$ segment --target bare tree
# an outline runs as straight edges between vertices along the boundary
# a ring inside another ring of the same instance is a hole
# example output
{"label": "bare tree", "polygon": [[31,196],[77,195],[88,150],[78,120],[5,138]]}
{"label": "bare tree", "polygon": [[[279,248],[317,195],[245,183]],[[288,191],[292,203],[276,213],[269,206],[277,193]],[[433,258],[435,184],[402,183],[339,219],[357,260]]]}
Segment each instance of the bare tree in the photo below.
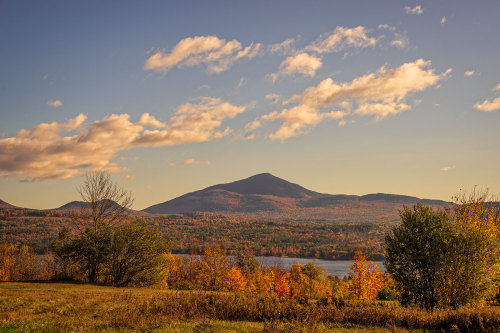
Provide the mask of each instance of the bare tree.
{"label": "bare tree", "polygon": [[115,184],[107,173],[100,171],[93,171],[88,173],[82,185],[78,187],[78,191],[85,205],[79,212],[73,215],[80,229],[80,234],[72,242],[73,254],[82,269],[86,269],[88,280],[93,283],[97,282],[101,275],[103,269],[109,260],[111,253],[113,235],[116,224],[125,219],[127,212],[130,208],[133,202],[131,194]]}
{"label": "bare tree", "polygon": [[108,174],[102,171],[92,171],[87,174],[83,184],[78,187],[77,190],[86,206],[77,214],[77,219],[84,228],[91,228],[95,233],[100,226],[113,226],[123,219],[133,204],[133,198],[129,192],[121,188],[113,182]]}

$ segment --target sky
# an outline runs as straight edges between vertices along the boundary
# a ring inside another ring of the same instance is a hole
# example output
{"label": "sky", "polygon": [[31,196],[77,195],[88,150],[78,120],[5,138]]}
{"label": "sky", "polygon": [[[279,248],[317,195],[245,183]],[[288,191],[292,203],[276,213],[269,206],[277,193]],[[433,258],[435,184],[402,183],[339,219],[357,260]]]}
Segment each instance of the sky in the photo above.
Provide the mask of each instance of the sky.
{"label": "sky", "polygon": [[345,194],[392,193],[447,200],[462,189],[489,188],[491,194],[500,194],[500,1],[56,1],[30,1],[0,0],[0,199],[17,206],[33,208],[55,208],[79,198],[76,190],[87,172],[99,169],[110,173],[113,180],[133,194],[135,209],[141,209],[208,186],[233,181],[266,172],[322,193]]}

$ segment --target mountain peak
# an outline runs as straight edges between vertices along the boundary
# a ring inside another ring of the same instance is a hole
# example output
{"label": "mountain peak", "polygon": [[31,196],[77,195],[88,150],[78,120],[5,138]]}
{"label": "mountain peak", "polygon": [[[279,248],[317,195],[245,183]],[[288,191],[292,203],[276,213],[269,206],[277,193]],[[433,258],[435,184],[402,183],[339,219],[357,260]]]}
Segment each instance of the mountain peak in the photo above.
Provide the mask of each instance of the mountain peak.
{"label": "mountain peak", "polygon": [[302,198],[307,196],[311,196],[315,197],[321,194],[307,189],[297,184],[292,183],[268,173],[261,173],[244,179],[229,183],[216,185],[206,188],[205,190],[221,189],[230,192],[246,195],[269,195],[290,198]]}

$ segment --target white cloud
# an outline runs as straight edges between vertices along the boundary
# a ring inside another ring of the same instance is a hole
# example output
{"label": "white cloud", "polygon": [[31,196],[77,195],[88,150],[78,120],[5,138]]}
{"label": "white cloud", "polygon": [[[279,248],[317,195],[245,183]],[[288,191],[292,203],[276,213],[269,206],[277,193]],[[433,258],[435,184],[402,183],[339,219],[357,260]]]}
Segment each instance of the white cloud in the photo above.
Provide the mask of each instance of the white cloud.
{"label": "white cloud", "polygon": [[320,58],[310,55],[306,53],[300,53],[296,55],[286,58],[280,65],[279,72],[274,75],[270,76],[272,81],[274,82],[278,76],[289,76],[297,73],[302,75],[311,77],[315,75],[317,70],[322,67],[322,62]]}
{"label": "white cloud", "polygon": [[128,114],[112,115],[101,121],[86,123],[87,117],[82,114],[63,123],[56,122],[39,124],[29,130],[21,129],[16,136],[0,139],[0,177],[17,177],[23,180],[38,181],[76,177],[89,170],[103,170],[113,173],[129,170],[112,161],[120,151],[124,151],[137,147],[147,147],[166,146],[187,143],[204,142],[224,137],[232,132],[229,128],[222,129],[222,123],[225,119],[232,118],[246,110],[247,106],[236,106],[217,98],[203,97],[196,103],[186,103],[180,106],[166,124],[146,113],[136,122],[132,122]]}
{"label": "white cloud", "polygon": [[274,54],[287,55],[293,52],[295,48],[295,40],[294,38],[290,38],[280,43],[274,44],[269,45],[268,47],[269,53]]}
{"label": "white cloud", "polygon": [[[268,48],[271,53],[279,53],[283,55],[292,54],[280,64],[279,72],[268,74],[266,77],[274,83],[279,76],[293,75],[298,73],[305,76],[313,77],[323,64],[321,56],[327,53],[340,52],[350,48],[353,49],[361,49],[376,45],[379,39],[368,36],[368,31],[365,27],[361,26],[353,28],[346,28],[339,25],[334,31],[320,35],[318,39],[300,50],[294,50],[295,39],[289,39],[281,43],[272,45]],[[379,27],[386,27],[383,24]]]}
{"label": "white cloud", "polygon": [[474,75],[475,73],[475,71],[473,70],[468,70],[470,71],[466,71],[465,70],[464,75],[469,77]]}
{"label": "white cloud", "polygon": [[[496,110],[500,110],[500,96],[493,99],[487,99],[482,102],[479,102],[474,105],[474,109],[475,108],[480,111],[487,112],[491,112]],[[497,91],[500,90],[500,84],[499,84],[493,89]]]}
{"label": "white cloud", "polygon": [[321,35],[316,41],[304,48],[304,51],[314,52],[320,54],[324,53],[339,52],[347,48],[364,48],[377,45],[377,39],[372,37],[368,37],[366,27],[360,26],[353,28],[346,28],[339,26],[333,32]]}
{"label": "white cloud", "polygon": [[48,101],[48,103],[47,104],[52,107],[56,108],[62,106],[63,106],[63,104],[60,100],[56,99],[57,100],[52,100]]}
{"label": "white cloud", "polygon": [[220,73],[230,68],[233,63],[241,59],[251,59],[257,55],[261,47],[261,44],[251,44],[243,48],[241,43],[238,40],[226,41],[215,36],[197,36],[183,39],[168,53],[164,50],[158,50],[148,58],[144,65],[144,70],[154,70],[162,72],[166,72],[174,67],[206,65],[208,73]]}
{"label": "white cloud", "polygon": [[440,22],[442,25],[446,23],[447,20],[445,16],[443,16]]}
{"label": "white cloud", "polygon": [[474,105],[474,108],[484,112],[491,112],[496,110],[500,110],[500,97],[496,97],[498,98],[491,99],[487,99],[482,102],[479,102]]}
{"label": "white cloud", "polygon": [[[384,118],[410,109],[411,107],[405,100],[413,93],[424,90],[435,85],[450,73],[451,69],[437,75],[434,70],[428,68],[432,62],[419,59],[410,63],[406,63],[395,69],[387,69],[383,66],[375,72],[356,78],[350,82],[337,83],[330,78],[324,80],[316,86],[307,88],[303,93],[293,96],[290,101],[299,104],[291,108],[273,112],[263,116],[247,124],[246,130],[251,131],[261,126],[264,121],[282,120],[282,126],[268,137],[273,140],[284,140],[303,133],[325,119],[341,119],[349,115],[351,107],[355,105],[353,114],[362,115],[372,115],[377,121]],[[322,108],[330,107],[345,109],[341,111],[320,112]]]}
{"label": "white cloud", "polygon": [[276,104],[278,103],[280,99],[280,95],[273,93],[268,93],[270,94],[266,94],[265,97],[266,99],[270,100],[271,105],[272,104]]}
{"label": "white cloud", "polygon": [[405,34],[399,33],[395,33],[394,36],[394,38],[390,43],[391,46],[394,46],[402,49],[407,47],[409,43],[408,39]]}
{"label": "white cloud", "polygon": [[396,28],[387,24],[379,24],[378,27],[378,29],[385,29],[391,31],[395,31],[396,29]]}
{"label": "white cloud", "polygon": [[452,170],[456,168],[456,166],[452,165],[454,166],[446,166],[441,168],[440,170],[444,172],[447,172]]}
{"label": "white cloud", "polygon": [[418,5],[414,7],[413,8],[409,6],[405,6],[405,10],[407,14],[412,15],[421,15],[423,12],[422,6]]}

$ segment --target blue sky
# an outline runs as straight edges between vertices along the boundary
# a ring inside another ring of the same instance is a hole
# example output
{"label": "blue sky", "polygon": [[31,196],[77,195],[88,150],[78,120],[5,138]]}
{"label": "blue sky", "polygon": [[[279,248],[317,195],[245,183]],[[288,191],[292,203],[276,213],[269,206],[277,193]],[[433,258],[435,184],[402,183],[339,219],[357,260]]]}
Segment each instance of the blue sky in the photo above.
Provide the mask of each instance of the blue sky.
{"label": "blue sky", "polygon": [[476,185],[489,188],[491,193],[500,193],[500,21],[500,2],[493,1],[149,1],[1,1],[0,12],[0,198],[17,206],[52,209],[78,197],[75,189],[87,170],[106,170],[136,197],[135,208],[140,209],[210,185],[239,179],[266,171],[319,192],[357,194],[379,192],[396,193],[448,200],[461,189],[469,189]]}

